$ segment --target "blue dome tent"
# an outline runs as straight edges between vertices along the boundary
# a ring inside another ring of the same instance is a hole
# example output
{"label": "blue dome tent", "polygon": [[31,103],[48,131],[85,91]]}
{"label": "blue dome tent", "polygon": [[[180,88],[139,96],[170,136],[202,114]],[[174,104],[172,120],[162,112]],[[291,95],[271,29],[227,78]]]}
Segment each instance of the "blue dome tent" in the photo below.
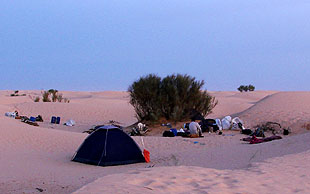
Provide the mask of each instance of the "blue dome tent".
{"label": "blue dome tent", "polygon": [[110,125],[102,126],[98,128],[86,138],[77,151],[73,157],[73,161],[89,164],[101,166],[121,165],[134,163],[145,162],[145,159],[139,147],[133,139],[119,128],[116,126]]}

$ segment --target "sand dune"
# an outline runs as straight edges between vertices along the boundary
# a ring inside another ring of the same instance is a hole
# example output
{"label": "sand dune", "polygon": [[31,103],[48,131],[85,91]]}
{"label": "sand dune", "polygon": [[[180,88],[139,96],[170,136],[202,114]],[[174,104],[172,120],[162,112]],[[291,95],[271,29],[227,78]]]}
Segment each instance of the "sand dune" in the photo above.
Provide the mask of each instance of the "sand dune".
{"label": "sand dune", "polygon": [[[275,158],[267,160],[263,163],[254,164],[250,168],[239,170],[218,170],[214,169],[188,166],[168,167],[151,168],[135,170],[128,173],[124,173],[113,175],[109,175],[99,179],[92,183],[83,187],[73,194],[96,193],[308,193],[310,189],[310,176],[305,170],[310,168],[310,151],[289,155],[283,157]],[[303,158],[297,161],[296,158]]]}
{"label": "sand dune", "polygon": [[272,121],[281,123],[285,127],[291,127],[293,132],[297,132],[304,131],[301,126],[310,122],[310,92],[280,92],[266,97],[256,103],[251,107],[240,113],[236,115],[243,119],[247,124],[247,125],[251,127],[258,124],[263,122]]}
{"label": "sand dune", "polygon": [[215,96],[218,101],[218,104],[214,109],[212,114],[208,115],[209,118],[222,118],[225,116],[235,114],[244,111],[252,106],[258,101],[266,97],[275,93],[278,93],[275,91],[257,91],[253,92],[244,93],[236,92],[210,92],[211,95]]}
{"label": "sand dune", "polygon": [[[41,188],[46,193],[145,193],[292,193],[296,192],[305,193],[309,190],[309,177],[310,143],[310,133],[305,129],[301,128],[301,124],[309,122],[309,92],[292,92],[260,91],[248,93],[230,92],[210,92],[220,101],[209,118],[220,118],[227,115],[238,116],[245,121],[246,126],[251,126],[269,120],[280,122],[285,126],[291,126],[295,135],[288,136],[283,139],[258,145],[250,145],[239,140],[244,136],[238,132],[230,131],[224,131],[225,137],[214,134],[205,134],[204,138],[195,139],[173,138],[164,138],[156,136],[143,137],[145,146],[151,153],[151,163],[146,163],[109,167],[99,167],[69,161],[87,135],[81,132],[91,125],[102,123],[111,120],[116,120],[128,125],[136,122],[133,109],[128,102],[128,92],[62,92],[64,96],[70,99],[70,103],[34,103],[31,97],[40,96],[40,91],[19,91],[27,96],[10,97],[11,91],[0,91],[0,110],[3,114],[0,117],[0,173],[0,193],[38,193]],[[28,125],[17,120],[3,116],[6,111],[18,110],[22,115],[31,116],[42,115],[45,121],[38,127]],[[50,124],[49,120],[52,115],[61,116],[62,120],[73,119],[78,123],[75,127]],[[141,137],[133,137],[136,142],[142,147]]]}

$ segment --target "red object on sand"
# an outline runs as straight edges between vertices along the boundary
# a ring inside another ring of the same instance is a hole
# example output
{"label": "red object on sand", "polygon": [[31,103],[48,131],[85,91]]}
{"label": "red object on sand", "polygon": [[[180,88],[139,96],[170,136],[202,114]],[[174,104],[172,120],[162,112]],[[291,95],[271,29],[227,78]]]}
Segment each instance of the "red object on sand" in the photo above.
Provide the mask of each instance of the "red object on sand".
{"label": "red object on sand", "polygon": [[150,152],[148,150],[144,149],[143,153],[146,163],[149,163],[150,161]]}

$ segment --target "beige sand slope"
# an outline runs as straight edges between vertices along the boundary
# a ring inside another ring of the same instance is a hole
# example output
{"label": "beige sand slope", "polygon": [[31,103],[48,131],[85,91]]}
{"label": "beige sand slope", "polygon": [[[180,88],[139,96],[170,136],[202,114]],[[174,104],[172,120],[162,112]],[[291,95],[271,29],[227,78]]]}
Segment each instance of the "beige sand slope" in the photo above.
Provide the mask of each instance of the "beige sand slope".
{"label": "beige sand slope", "polygon": [[[44,122],[40,126],[47,128],[51,128],[64,130],[77,132],[81,132],[89,128],[93,125],[102,124],[106,123],[110,120],[118,121],[125,126],[135,123],[137,121],[135,117],[134,109],[129,103],[129,96],[127,92],[114,92],[110,91],[104,92],[61,92],[65,98],[70,99],[70,103],[53,103],[33,102],[33,99],[37,96],[41,96],[41,91],[20,91],[21,94],[25,93],[28,96],[12,97],[8,96],[13,91],[1,91],[0,102],[9,106],[5,112],[10,111],[18,110],[21,115],[32,116],[42,115]],[[52,116],[57,116],[61,117],[61,122],[63,123],[71,118],[76,122],[76,126],[72,127],[68,127],[60,125],[49,125]]]}
{"label": "beige sand slope", "polygon": [[[86,186],[75,192],[73,194],[96,193],[308,193],[310,189],[310,178],[309,174],[305,169],[310,169],[310,151],[267,160],[263,163],[255,164],[250,168],[241,170],[219,170],[207,168],[185,166],[171,167],[163,167],[147,169],[143,169],[114,175],[105,176]],[[302,159],[296,161],[296,157]]]}
{"label": "beige sand slope", "polygon": [[[144,137],[145,146],[151,153],[151,163],[146,163],[109,167],[100,167],[72,162],[70,160],[76,150],[86,137],[81,131],[94,124],[105,122],[113,119],[128,125],[136,122],[133,109],[128,103],[128,94],[124,92],[63,92],[64,96],[70,98],[70,103],[34,103],[29,96],[40,95],[40,91],[20,91],[28,96],[14,97],[8,96],[13,91],[0,91],[0,110],[3,114],[0,115],[0,193],[39,193],[40,188],[45,193],[70,193],[75,191],[79,193],[121,193],[125,191],[131,193],[143,193],[147,192],[160,193],[219,193],[267,193],[274,191],[281,193],[301,192],[309,190],[308,166],[310,145],[310,133],[299,134],[259,145],[249,145],[238,140],[244,136],[236,132],[227,131],[225,136],[220,136],[213,134],[205,134],[205,138],[194,139],[151,137]],[[272,118],[285,121],[291,118],[297,118],[296,123],[309,122],[307,108],[303,105],[309,102],[309,92],[279,92],[259,91],[251,93],[225,92],[212,92],[220,102],[210,117],[220,117],[236,114],[250,124]],[[14,119],[5,117],[4,112],[12,111],[16,109],[23,115],[31,116],[42,115],[46,121],[38,127],[31,126]],[[52,115],[61,116],[63,120],[72,118],[77,122],[77,126],[73,127],[48,124]],[[140,137],[134,137],[135,141],[142,147]],[[278,112],[281,102],[287,106]],[[120,177],[123,184],[118,184]],[[250,180],[252,187],[247,186]],[[296,128],[297,132],[304,129]],[[290,124],[295,127],[295,121]]]}
{"label": "beige sand slope", "polygon": [[268,96],[257,102],[251,107],[240,113],[235,115],[245,120],[248,126],[253,126],[258,124],[262,122],[272,121],[281,123],[285,127],[291,127],[294,132],[298,132],[303,131],[302,127],[305,123],[309,123],[310,113],[310,92],[280,92]]}
{"label": "beige sand slope", "polygon": [[214,108],[213,113],[208,116],[208,117],[213,118],[221,118],[225,116],[235,114],[246,110],[252,106],[257,102],[262,99],[277,92],[275,91],[257,91],[253,92],[242,93],[238,92],[208,92],[213,96],[215,96],[218,101],[218,105]]}

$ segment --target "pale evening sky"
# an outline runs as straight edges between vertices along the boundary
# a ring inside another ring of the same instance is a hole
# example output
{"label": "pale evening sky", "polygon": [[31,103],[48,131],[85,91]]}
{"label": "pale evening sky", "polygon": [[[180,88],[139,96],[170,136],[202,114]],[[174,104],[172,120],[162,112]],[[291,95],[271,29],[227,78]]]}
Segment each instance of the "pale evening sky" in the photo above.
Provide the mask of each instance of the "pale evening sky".
{"label": "pale evening sky", "polygon": [[205,88],[212,91],[235,90],[240,84],[254,84],[258,90],[310,90],[310,0],[155,0],[91,1],[72,0],[52,1],[19,1],[2,0],[0,4],[0,64],[1,90],[46,89],[95,91],[108,90],[126,90],[130,84],[141,76],[153,73],[162,76],[175,73],[188,74],[206,82]]}

